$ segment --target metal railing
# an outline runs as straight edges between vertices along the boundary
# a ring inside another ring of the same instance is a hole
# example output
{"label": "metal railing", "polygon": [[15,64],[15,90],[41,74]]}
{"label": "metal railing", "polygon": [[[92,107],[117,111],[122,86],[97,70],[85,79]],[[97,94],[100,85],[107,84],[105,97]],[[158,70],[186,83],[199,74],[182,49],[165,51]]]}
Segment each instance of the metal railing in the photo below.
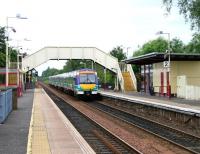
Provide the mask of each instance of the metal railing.
{"label": "metal railing", "polygon": [[133,85],[135,90],[137,90],[137,81],[134,73],[132,68],[131,64],[127,64],[122,62],[120,64],[120,68],[122,72],[129,72],[132,80]]}
{"label": "metal railing", "polygon": [[133,82],[133,87],[134,85],[135,90],[137,90],[137,80],[134,73],[131,65],[129,64],[127,64],[127,70],[130,74],[131,78]]}

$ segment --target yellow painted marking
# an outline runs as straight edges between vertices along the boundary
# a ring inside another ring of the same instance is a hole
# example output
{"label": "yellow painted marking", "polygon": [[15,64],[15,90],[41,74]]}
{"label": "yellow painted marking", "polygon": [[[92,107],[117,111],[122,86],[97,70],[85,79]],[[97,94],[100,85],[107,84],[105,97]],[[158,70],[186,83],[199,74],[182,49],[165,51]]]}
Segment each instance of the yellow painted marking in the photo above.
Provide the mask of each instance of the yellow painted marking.
{"label": "yellow painted marking", "polygon": [[[38,96],[39,94],[35,92],[34,95],[33,105],[32,112],[31,120],[29,130],[28,141],[27,150],[27,154],[49,154],[51,153],[49,144],[48,140],[47,131],[45,126],[44,119],[42,112],[42,110],[40,104],[41,101],[39,97]],[[42,90],[39,91],[42,92]]]}
{"label": "yellow painted marking", "polygon": [[90,90],[94,88],[96,84],[80,84],[80,87],[84,90]]}
{"label": "yellow painted marking", "polygon": [[81,71],[78,73],[83,74],[95,74],[95,72],[93,71]]}

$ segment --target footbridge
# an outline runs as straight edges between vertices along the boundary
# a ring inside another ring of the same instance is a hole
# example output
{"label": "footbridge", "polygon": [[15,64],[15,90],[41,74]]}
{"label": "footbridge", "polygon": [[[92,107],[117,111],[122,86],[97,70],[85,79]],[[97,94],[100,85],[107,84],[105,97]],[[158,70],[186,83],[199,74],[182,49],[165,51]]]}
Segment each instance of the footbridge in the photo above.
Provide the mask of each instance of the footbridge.
{"label": "footbridge", "polygon": [[[116,89],[118,89],[118,81],[119,83],[122,91],[126,90],[125,85],[126,85],[123,75],[122,71],[118,62],[118,59],[114,57],[107,53],[106,53],[99,49],[94,47],[45,47],[31,55],[24,57],[22,61],[22,68],[25,72],[34,68],[50,60],[59,60],[80,59],[87,59],[91,60],[95,63],[97,63],[103,66],[113,72],[117,74],[117,78]],[[129,72],[130,72],[130,76],[133,87],[133,89],[136,89],[136,80],[131,66],[127,66],[125,70]],[[125,77],[127,77],[127,73],[125,73]],[[130,83],[126,83],[128,84],[130,87]]]}

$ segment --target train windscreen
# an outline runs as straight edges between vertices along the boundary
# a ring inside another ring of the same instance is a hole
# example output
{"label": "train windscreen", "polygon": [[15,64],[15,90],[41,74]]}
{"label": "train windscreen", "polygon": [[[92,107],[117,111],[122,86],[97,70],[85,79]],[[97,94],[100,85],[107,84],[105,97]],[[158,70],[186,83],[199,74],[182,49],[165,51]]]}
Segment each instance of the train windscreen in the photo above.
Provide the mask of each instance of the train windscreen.
{"label": "train windscreen", "polygon": [[95,83],[95,77],[96,79],[95,74],[80,74],[80,83],[84,84],[83,83],[89,84],[87,83]]}

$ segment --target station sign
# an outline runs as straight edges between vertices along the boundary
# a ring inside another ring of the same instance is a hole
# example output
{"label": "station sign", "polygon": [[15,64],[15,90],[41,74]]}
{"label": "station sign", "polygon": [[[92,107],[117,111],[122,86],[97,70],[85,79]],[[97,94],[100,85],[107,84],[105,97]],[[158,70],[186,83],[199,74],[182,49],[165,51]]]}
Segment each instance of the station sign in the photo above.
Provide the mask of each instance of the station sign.
{"label": "station sign", "polygon": [[170,67],[170,62],[168,61],[164,61],[163,63],[163,67],[166,68]]}

